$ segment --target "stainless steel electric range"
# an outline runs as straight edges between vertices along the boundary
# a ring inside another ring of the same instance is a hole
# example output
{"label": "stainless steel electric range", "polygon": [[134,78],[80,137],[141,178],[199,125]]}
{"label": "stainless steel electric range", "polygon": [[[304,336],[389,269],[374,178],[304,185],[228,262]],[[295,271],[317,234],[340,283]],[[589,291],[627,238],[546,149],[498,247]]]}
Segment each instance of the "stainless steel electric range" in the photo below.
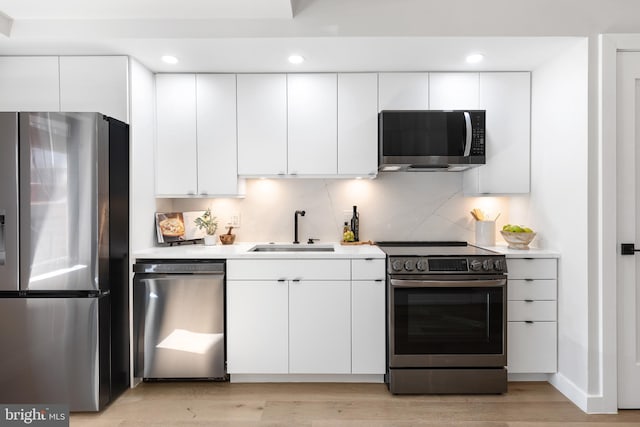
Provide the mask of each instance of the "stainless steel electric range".
{"label": "stainless steel electric range", "polygon": [[387,298],[388,360],[387,383],[390,391],[395,394],[478,394],[483,393],[492,394],[505,393],[507,388],[506,353],[506,298],[507,288],[506,263],[504,255],[470,245],[465,242],[377,242],[378,246],[387,254]]}

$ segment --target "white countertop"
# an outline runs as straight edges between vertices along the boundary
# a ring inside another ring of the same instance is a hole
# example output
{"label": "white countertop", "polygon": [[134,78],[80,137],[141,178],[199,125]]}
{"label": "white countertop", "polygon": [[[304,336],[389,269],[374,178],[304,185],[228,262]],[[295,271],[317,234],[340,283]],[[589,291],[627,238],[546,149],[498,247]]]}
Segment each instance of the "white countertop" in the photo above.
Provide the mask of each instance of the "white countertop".
{"label": "white countertop", "polygon": [[508,258],[560,258],[560,253],[557,251],[546,249],[531,248],[526,250],[515,249],[511,249],[506,245],[497,245],[495,246],[479,246],[485,249],[494,251],[503,254]]}
{"label": "white countertop", "polygon": [[[347,259],[370,258],[385,258],[385,254],[375,245],[342,245],[338,243],[332,243],[335,252],[249,252],[250,249],[259,244],[263,245],[268,243],[241,242],[230,245],[205,246],[201,244],[190,245],[188,244],[170,247],[155,247],[134,252],[133,257],[137,259],[151,258],[156,259]],[[299,244],[300,247],[313,246],[306,244]],[[315,244],[316,246],[326,246],[330,244]]]}

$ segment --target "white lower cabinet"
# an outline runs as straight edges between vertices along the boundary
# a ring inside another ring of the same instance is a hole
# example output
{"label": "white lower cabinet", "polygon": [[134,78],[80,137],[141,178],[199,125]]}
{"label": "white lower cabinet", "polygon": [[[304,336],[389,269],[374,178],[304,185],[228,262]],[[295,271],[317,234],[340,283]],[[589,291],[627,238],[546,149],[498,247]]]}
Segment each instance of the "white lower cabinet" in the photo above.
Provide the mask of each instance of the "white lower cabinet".
{"label": "white lower cabinet", "polygon": [[384,259],[366,260],[337,259],[333,260],[228,260],[227,265],[227,369],[229,374],[257,375],[262,374],[363,374],[382,375],[385,371],[385,310]]}
{"label": "white lower cabinet", "polygon": [[289,372],[296,374],[347,374],[351,372],[351,330],[349,326],[351,313],[350,304],[350,282],[346,281],[293,281],[289,283]]}
{"label": "white lower cabinet", "polygon": [[386,368],[385,341],[385,280],[365,281],[353,281],[351,286],[352,298],[351,314],[352,318],[352,374],[383,374]]}
{"label": "white lower cabinet", "polygon": [[228,280],[227,285],[227,346],[228,362],[227,369],[229,373],[274,374],[288,373],[288,286],[287,282],[269,281],[238,281]]}
{"label": "white lower cabinet", "polygon": [[508,324],[507,343],[508,372],[520,374],[545,373],[552,373],[557,371],[557,258],[523,258],[507,258],[508,282],[508,303],[507,314]]}

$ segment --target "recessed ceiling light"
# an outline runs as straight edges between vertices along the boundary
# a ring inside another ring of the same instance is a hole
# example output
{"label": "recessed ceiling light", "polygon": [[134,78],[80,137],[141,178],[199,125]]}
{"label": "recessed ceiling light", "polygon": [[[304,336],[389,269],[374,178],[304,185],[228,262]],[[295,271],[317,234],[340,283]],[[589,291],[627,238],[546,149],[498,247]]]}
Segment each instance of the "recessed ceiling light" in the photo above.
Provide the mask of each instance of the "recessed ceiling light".
{"label": "recessed ceiling light", "polygon": [[303,61],[304,63],[304,57],[300,55],[291,55],[290,57],[289,55],[288,61],[293,64],[301,64]]}
{"label": "recessed ceiling light", "polygon": [[178,59],[174,56],[169,55],[165,55],[161,57],[162,61],[168,64],[176,64],[178,63]]}
{"label": "recessed ceiling light", "polygon": [[472,64],[481,62],[484,59],[484,55],[477,53],[475,54],[471,54],[467,56],[466,61],[468,63]]}

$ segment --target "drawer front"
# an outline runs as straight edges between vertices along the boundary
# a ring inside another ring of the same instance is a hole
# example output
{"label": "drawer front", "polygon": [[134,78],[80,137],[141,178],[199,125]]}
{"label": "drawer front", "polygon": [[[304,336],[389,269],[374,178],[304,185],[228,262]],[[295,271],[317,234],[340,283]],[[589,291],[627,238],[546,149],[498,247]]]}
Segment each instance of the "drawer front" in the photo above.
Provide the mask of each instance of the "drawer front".
{"label": "drawer front", "polygon": [[556,301],[508,301],[507,321],[556,321],[557,317],[557,312]]}
{"label": "drawer front", "polygon": [[507,368],[509,373],[551,373],[557,371],[557,322],[537,322],[533,323],[515,322],[508,322],[507,354],[508,364]]}
{"label": "drawer front", "polygon": [[508,279],[508,290],[507,295],[509,300],[557,300],[557,280],[539,279],[531,279],[527,280],[521,279]]}
{"label": "drawer front", "polygon": [[509,279],[557,279],[557,260],[553,258],[507,258],[507,267]]}
{"label": "drawer front", "polygon": [[351,259],[352,273],[352,280],[385,280],[385,259]]}
{"label": "drawer front", "polygon": [[296,279],[303,280],[350,280],[351,272],[351,267],[350,260],[346,259],[330,260],[317,260],[312,259],[296,260],[253,259],[251,260],[227,260],[227,280],[292,280]]}

